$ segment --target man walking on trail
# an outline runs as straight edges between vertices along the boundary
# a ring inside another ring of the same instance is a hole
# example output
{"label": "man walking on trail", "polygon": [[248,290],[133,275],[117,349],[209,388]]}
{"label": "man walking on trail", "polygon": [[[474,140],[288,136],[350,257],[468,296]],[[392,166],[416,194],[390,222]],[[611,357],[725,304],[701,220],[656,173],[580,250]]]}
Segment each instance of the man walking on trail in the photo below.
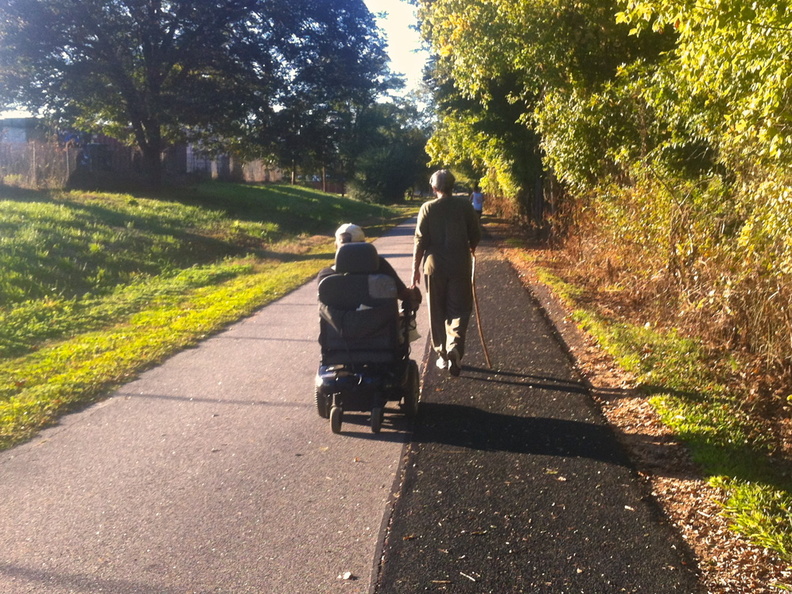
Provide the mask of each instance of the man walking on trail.
{"label": "man walking on trail", "polygon": [[466,199],[453,197],[454,177],[449,170],[438,170],[432,176],[430,182],[436,198],[424,204],[420,209],[415,232],[413,262],[413,286],[420,284],[422,264],[428,301],[432,347],[437,355],[437,366],[448,371],[453,376],[458,376],[461,370],[460,363],[465,351],[466,332],[473,306],[472,283],[472,257],[480,240],[480,227],[478,217],[470,202]]}

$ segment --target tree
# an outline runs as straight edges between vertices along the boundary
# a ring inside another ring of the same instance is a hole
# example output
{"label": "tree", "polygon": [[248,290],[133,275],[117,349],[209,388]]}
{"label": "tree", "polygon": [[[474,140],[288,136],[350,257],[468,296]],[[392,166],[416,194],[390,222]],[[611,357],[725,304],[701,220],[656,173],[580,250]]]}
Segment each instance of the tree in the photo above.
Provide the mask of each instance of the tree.
{"label": "tree", "polygon": [[645,95],[666,117],[684,127],[689,133],[705,140],[718,148],[720,158],[732,168],[741,170],[746,163],[745,154],[752,155],[751,166],[788,167],[792,162],[792,106],[788,100],[792,91],[792,64],[789,37],[792,26],[792,11],[787,4],[771,0],[621,0],[624,10],[619,16],[620,21],[630,23],[637,38],[652,32],[673,29],[677,40],[676,46],[653,79],[653,86]]}
{"label": "tree", "polygon": [[[768,327],[767,335],[774,338],[755,340],[773,357],[792,359],[787,333],[778,330],[789,315],[787,307],[777,307],[777,295],[788,294],[792,285],[792,243],[788,226],[792,216],[792,103],[792,51],[789,40],[792,29],[792,11],[788,4],[769,0],[621,0],[624,10],[618,17],[633,26],[633,32],[639,38],[653,31],[673,29],[678,43],[653,75],[643,94],[650,105],[679,132],[711,147],[713,158],[729,183],[728,197],[706,212],[724,231],[715,238],[723,244],[717,247],[735,263],[729,272],[723,274],[724,300],[732,299],[731,308],[757,318],[741,322],[743,332],[749,337]],[[668,146],[678,142],[678,134],[668,138]],[[761,303],[766,303],[767,311],[756,313]],[[755,323],[759,319],[775,321],[766,325]],[[743,303],[733,306],[738,294]],[[725,205],[732,207],[725,214]]]}
{"label": "tree", "polygon": [[532,215],[531,195],[541,177],[542,168],[538,136],[519,120],[532,109],[523,101],[509,99],[517,90],[515,76],[504,73],[493,79],[475,96],[458,88],[445,61],[439,61],[431,67],[428,82],[434,93],[438,121],[426,149],[435,165],[452,165],[460,179],[466,178],[477,184],[486,176],[490,205],[505,214]]}
{"label": "tree", "polygon": [[[141,150],[151,180],[158,183],[161,173],[160,156],[166,142],[187,138],[190,134],[229,139],[269,126],[278,109],[286,109],[293,90],[314,108],[318,98],[296,88],[317,64],[322,77],[334,67],[340,71],[352,63],[369,64],[377,59],[377,38],[373,23],[361,0],[9,0],[0,5],[0,99],[46,112],[67,122],[133,141]],[[352,32],[350,21],[360,28],[343,43],[343,64],[337,48],[324,42],[336,28],[344,34]]]}
{"label": "tree", "polygon": [[444,113],[438,134],[430,142],[429,151],[435,159],[458,160],[466,155],[489,174],[489,192],[503,193],[519,201],[534,198],[543,160],[562,180],[572,183],[586,182],[618,170],[618,151],[612,152],[603,140],[617,137],[640,147],[647,134],[634,128],[642,122],[641,115],[630,112],[636,106],[625,67],[638,62],[652,63],[673,46],[673,36],[651,35],[637,39],[630,36],[630,27],[616,21],[617,0],[587,0],[575,3],[564,0],[499,0],[491,2],[459,0],[423,0],[419,1],[422,30],[437,56],[438,96],[452,99]]}
{"label": "tree", "polygon": [[356,198],[366,201],[385,203],[394,203],[402,201],[408,188],[415,187],[428,178],[426,165],[427,159],[425,148],[429,132],[425,127],[415,106],[405,101],[390,103],[379,103],[362,112],[357,124],[355,147],[350,147],[351,167],[353,174],[350,184],[351,194]]}
{"label": "tree", "polygon": [[379,35],[372,15],[362,2],[339,2],[326,0],[307,4],[289,17],[296,20],[301,42],[286,58],[291,66],[289,92],[280,98],[278,111],[260,130],[260,136],[279,162],[288,167],[335,169],[343,175],[349,173],[350,156],[344,152],[355,143],[358,116],[375,102],[376,97],[393,86],[383,40]]}

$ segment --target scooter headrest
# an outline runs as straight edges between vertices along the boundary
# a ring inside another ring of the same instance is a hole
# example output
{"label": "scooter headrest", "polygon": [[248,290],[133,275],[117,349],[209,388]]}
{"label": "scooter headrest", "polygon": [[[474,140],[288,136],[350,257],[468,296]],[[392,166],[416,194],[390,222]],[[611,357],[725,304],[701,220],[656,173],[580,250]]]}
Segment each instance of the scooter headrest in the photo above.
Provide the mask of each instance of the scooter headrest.
{"label": "scooter headrest", "polygon": [[356,242],[350,243],[342,244],[337,251],[335,259],[335,269],[336,273],[355,273],[366,274],[375,273],[379,267],[379,258],[377,250],[371,243],[365,242]]}

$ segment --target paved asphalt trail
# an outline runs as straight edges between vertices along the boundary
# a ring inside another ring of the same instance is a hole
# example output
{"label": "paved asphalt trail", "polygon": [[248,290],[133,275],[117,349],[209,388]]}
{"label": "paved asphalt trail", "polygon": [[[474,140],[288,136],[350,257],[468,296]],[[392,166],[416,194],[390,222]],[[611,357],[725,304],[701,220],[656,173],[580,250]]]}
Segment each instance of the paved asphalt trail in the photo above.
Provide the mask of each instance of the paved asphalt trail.
{"label": "paved asphalt trail", "polygon": [[[0,454],[0,593],[198,593],[261,594],[468,592],[696,593],[696,580],[684,566],[684,546],[663,523],[573,371],[564,352],[509,266],[486,244],[480,250],[477,285],[495,371],[486,370],[473,324],[461,379],[449,379],[431,364],[424,378],[423,405],[414,432],[402,416],[388,415],[381,434],[373,437],[364,416],[345,416],[344,435],[336,436],[314,410],[313,379],[319,359],[316,290],[312,282],[225,331],[176,356],[115,392],[110,399],[66,418],[33,441]],[[409,278],[412,226],[406,223],[376,245],[405,279]],[[420,332],[427,337],[425,305],[419,313]],[[425,342],[421,340],[412,357],[420,362]],[[354,579],[338,579],[348,571]]]}
{"label": "paved asphalt trail", "polygon": [[558,340],[511,268],[484,242],[477,261],[477,285],[484,326],[494,371],[486,369],[476,329],[472,321],[461,378],[450,378],[430,361],[424,380],[421,409],[407,454],[402,485],[385,543],[377,594],[411,594],[428,591],[460,593],[574,593],[597,594],[624,592],[691,594],[700,590],[684,545],[663,522],[654,504],[646,497],[635,474],[578,378]]}
{"label": "paved asphalt trail", "polygon": [[[365,416],[345,415],[344,435],[336,436],[315,411],[313,378],[319,362],[316,286],[312,282],[225,331],[176,356],[116,391],[108,400],[68,417],[30,442],[0,454],[0,590],[1,594],[36,593],[250,593],[263,594],[368,593],[384,516],[391,496],[409,427],[401,415],[387,415],[381,435],[372,436]],[[409,278],[412,227],[409,223],[375,244],[405,279]],[[422,342],[412,357],[420,362],[424,351]],[[338,579],[348,571],[354,579]]]}

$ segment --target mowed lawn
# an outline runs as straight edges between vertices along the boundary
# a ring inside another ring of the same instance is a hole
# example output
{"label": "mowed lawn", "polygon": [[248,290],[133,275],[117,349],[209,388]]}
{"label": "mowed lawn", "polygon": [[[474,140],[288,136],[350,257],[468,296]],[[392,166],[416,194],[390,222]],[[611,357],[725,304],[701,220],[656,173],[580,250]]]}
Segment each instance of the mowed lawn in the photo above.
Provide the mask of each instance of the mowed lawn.
{"label": "mowed lawn", "polygon": [[27,439],[67,412],[103,397],[111,388],[134,377],[137,373],[245,316],[310,279],[334,258],[333,231],[340,223],[352,221],[364,226],[372,237],[414,213],[415,206],[384,207],[290,185],[256,186],[214,182],[153,196],[90,192],[35,192],[0,186],[0,449]]}

